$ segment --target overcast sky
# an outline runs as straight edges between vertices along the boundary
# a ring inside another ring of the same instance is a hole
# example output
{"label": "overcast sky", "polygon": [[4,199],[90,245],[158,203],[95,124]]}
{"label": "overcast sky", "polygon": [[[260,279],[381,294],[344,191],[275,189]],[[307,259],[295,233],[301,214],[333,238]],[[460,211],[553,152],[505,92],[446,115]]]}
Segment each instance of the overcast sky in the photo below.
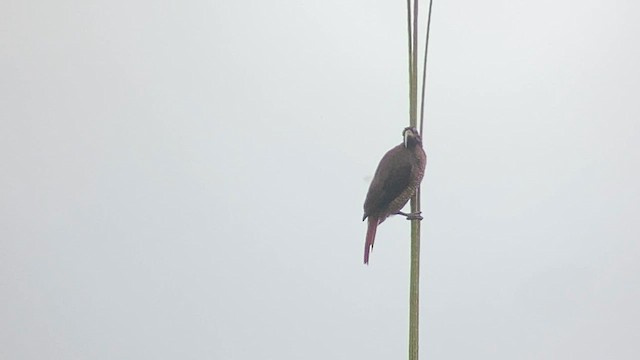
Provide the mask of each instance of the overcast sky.
{"label": "overcast sky", "polygon": [[[405,359],[408,337],[409,222],[393,217],[379,227],[370,266],[362,265],[365,231],[361,207],[380,156],[402,141],[401,132],[408,122],[405,1],[326,0],[322,1],[8,1],[0,4],[0,359],[27,359]],[[422,359],[639,359],[640,353],[640,3],[636,1],[435,1],[434,8],[424,143],[429,160],[423,186],[423,225],[420,347]]]}

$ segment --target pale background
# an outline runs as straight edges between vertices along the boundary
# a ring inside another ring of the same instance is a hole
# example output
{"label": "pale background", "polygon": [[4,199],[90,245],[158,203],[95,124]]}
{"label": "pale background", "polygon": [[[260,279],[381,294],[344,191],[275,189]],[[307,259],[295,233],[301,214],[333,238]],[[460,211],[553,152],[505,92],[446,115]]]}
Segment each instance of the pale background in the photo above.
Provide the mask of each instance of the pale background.
{"label": "pale background", "polygon": [[[401,132],[408,120],[405,2],[350,0],[298,1],[1,1],[0,9],[0,359],[403,359],[407,350],[409,223],[394,217],[380,227],[370,266],[362,265],[365,225],[360,220],[368,183],[383,152],[401,142]],[[437,1],[434,5],[425,145],[429,158],[424,187],[421,324],[421,359],[640,359],[640,1]]]}

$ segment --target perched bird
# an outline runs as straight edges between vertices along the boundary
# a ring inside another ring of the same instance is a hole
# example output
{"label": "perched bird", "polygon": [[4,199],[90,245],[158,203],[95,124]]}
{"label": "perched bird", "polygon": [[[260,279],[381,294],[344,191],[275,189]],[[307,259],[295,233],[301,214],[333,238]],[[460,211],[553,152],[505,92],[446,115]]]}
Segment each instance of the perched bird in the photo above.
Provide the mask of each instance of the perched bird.
{"label": "perched bird", "polygon": [[396,214],[403,215],[409,219],[422,219],[419,213],[413,214],[407,214],[400,211],[414,194],[421,183],[424,174],[426,162],[426,155],[423,149],[421,137],[416,128],[408,127],[403,130],[403,143],[389,150],[383,157],[378,166],[369,188],[364,205],[364,212],[363,221],[368,217],[368,225],[365,244],[364,263],[368,264],[370,252],[373,248],[377,226],[385,220],[388,216]]}

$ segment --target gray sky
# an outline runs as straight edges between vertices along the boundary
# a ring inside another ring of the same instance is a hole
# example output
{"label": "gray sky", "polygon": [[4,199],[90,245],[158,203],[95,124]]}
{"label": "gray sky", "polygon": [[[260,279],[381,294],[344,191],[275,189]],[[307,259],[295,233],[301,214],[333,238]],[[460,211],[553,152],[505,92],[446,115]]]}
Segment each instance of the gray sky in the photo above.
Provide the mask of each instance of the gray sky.
{"label": "gray sky", "polygon": [[[0,359],[402,359],[407,351],[409,223],[396,217],[380,226],[370,266],[362,266],[365,230],[361,208],[373,171],[384,152],[401,141],[401,132],[408,120],[405,3],[401,1],[202,1],[163,3],[147,1],[31,1],[0,2]],[[429,159],[424,183],[421,322],[422,359],[638,359],[640,355],[640,100],[640,30],[638,1],[435,1],[424,142]]]}

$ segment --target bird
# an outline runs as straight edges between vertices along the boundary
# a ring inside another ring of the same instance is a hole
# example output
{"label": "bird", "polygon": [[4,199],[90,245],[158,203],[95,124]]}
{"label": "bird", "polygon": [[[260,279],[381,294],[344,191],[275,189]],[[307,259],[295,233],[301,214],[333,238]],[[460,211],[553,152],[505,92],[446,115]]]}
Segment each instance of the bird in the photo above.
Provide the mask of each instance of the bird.
{"label": "bird", "polygon": [[368,218],[368,223],[365,243],[364,258],[364,264],[368,264],[370,251],[372,250],[378,225],[391,215],[404,215],[408,220],[421,219],[420,213],[411,213],[407,214],[400,211],[417,190],[424,176],[427,158],[423,148],[421,136],[415,127],[406,127],[402,133],[404,141],[387,152],[380,161],[370,185],[364,204],[364,210],[363,221]]}

